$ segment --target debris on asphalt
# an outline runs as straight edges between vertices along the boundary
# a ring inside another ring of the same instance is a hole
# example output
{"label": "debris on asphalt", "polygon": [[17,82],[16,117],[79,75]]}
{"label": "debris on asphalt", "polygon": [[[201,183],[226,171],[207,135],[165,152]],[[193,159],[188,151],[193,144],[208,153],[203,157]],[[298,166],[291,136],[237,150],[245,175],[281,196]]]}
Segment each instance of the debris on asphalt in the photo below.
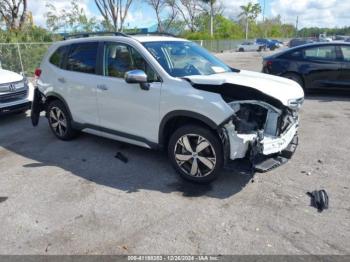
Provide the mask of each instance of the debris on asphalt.
{"label": "debris on asphalt", "polygon": [[302,174],[307,174],[305,175],[310,176],[312,173],[309,171],[303,171],[305,170],[301,171]]}
{"label": "debris on asphalt", "polygon": [[0,203],[5,202],[8,198],[9,197],[0,197]]}
{"label": "debris on asphalt", "polygon": [[87,159],[83,158],[82,161],[83,162],[87,162]]}
{"label": "debris on asphalt", "polygon": [[76,219],[76,220],[84,217],[83,216],[82,214],[80,215],[75,217],[74,219]]}
{"label": "debris on asphalt", "polygon": [[46,254],[48,252],[48,248],[51,246],[51,242],[50,244],[49,242],[45,250]]}
{"label": "debris on asphalt", "polygon": [[322,160],[318,160],[318,163],[323,164],[323,161]]}
{"label": "debris on asphalt", "polygon": [[308,194],[311,198],[311,206],[312,206],[318,209],[319,212],[321,212],[325,209],[329,209],[328,208],[329,199],[328,201],[328,195],[325,190],[316,190],[312,192],[307,192],[307,196]]}
{"label": "debris on asphalt", "polygon": [[120,160],[125,163],[128,163],[128,158],[121,153],[122,152],[117,152],[117,155],[116,153],[115,158],[119,159]]}

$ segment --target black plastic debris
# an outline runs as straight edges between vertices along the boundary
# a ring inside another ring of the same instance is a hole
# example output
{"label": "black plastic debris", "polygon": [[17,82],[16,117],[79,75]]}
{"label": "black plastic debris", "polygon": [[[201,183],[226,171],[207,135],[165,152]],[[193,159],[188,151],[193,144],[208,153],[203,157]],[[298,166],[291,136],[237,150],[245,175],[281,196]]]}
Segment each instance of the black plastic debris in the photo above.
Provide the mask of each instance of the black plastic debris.
{"label": "black plastic debris", "polygon": [[5,202],[8,198],[9,197],[0,197],[0,203]]}
{"label": "black plastic debris", "polygon": [[125,163],[128,163],[128,158],[121,153],[122,152],[117,152],[117,155],[116,153],[115,158],[119,159],[120,160]]}
{"label": "black plastic debris", "polygon": [[328,209],[329,201],[328,195],[325,190],[316,190],[312,192],[307,192],[307,196],[308,194],[311,198],[311,206],[312,206],[318,209],[319,212],[321,212],[325,209]]}

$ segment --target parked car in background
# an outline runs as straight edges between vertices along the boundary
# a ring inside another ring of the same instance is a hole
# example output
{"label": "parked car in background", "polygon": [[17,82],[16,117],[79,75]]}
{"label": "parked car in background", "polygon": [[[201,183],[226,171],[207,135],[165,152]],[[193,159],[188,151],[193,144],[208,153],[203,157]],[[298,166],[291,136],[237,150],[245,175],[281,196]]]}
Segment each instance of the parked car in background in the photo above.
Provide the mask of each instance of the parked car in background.
{"label": "parked car in background", "polygon": [[318,41],[321,42],[332,42],[333,40],[332,38],[327,36],[327,34],[323,33],[325,34],[320,34],[318,38]]}
{"label": "parked car in background", "polygon": [[345,42],[350,42],[350,38],[349,37],[346,41],[345,39]]}
{"label": "parked car in background", "polygon": [[295,38],[295,39],[290,40],[289,44],[287,45],[291,48],[302,45],[313,43],[314,41],[310,39]]}
{"label": "parked car in background", "polygon": [[281,41],[274,39],[270,40],[279,48],[284,46],[284,43]]}
{"label": "parked car in background", "polygon": [[256,39],[256,43],[262,46],[264,46],[264,49],[268,49],[273,50],[277,49],[279,47],[277,43],[278,42],[273,41],[269,39],[258,38],[260,39]]}
{"label": "parked car in background", "polygon": [[264,48],[264,46],[254,42],[250,41],[245,41],[247,42],[244,42],[237,47],[237,51],[239,52],[254,51],[262,51]]}
{"label": "parked car in background", "polygon": [[27,111],[30,108],[33,90],[32,88],[29,88],[29,85],[26,79],[21,75],[11,71],[0,69],[0,115],[4,114],[13,113],[19,113]]}
{"label": "parked car in background", "polygon": [[350,88],[350,44],[343,42],[333,42],[331,43],[316,43],[293,48],[283,52],[264,58],[263,63],[263,72],[274,75],[285,77],[294,80],[307,90],[313,88]]}
{"label": "parked car in background", "polygon": [[347,36],[336,35],[334,38],[335,41],[345,41],[347,38]]}

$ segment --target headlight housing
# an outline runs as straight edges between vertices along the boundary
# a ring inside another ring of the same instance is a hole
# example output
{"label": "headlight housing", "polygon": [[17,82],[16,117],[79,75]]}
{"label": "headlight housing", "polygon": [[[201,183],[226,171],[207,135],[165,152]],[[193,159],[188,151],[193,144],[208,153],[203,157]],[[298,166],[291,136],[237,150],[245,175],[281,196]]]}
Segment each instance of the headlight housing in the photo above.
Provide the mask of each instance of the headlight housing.
{"label": "headlight housing", "polygon": [[300,98],[298,99],[292,99],[288,100],[288,107],[293,110],[299,110],[301,107],[304,101],[304,98]]}

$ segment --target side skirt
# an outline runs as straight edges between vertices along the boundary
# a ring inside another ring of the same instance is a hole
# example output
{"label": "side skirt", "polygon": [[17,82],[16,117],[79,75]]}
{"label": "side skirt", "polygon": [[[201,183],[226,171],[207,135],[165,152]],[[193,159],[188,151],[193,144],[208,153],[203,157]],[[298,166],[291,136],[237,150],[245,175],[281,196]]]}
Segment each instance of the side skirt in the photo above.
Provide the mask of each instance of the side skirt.
{"label": "side skirt", "polygon": [[110,139],[128,143],[139,146],[151,149],[159,149],[161,148],[159,144],[150,141],[142,137],[137,136],[106,128],[98,126],[87,124],[83,124],[75,122],[72,123],[73,128],[81,131],[84,132],[95,135],[104,137]]}

